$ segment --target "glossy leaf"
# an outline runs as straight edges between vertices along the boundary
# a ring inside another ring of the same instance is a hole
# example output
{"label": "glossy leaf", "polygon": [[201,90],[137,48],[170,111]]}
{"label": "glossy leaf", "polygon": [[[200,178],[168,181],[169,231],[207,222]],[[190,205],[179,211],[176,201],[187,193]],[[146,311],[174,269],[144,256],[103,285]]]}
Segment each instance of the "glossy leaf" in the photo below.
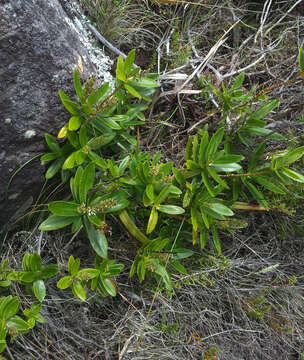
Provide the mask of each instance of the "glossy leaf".
{"label": "glossy leaf", "polygon": [[20,317],[16,315],[6,321],[6,325],[10,328],[15,330],[19,332],[25,332],[30,329],[30,327],[28,323],[26,322]]}
{"label": "glossy leaf", "polygon": [[93,163],[89,163],[91,164],[87,165],[83,172],[81,177],[80,182],[78,189],[79,193],[79,199],[80,203],[86,202],[87,194],[89,190],[93,187],[95,179],[95,167]]}
{"label": "glossy leaf", "polygon": [[45,176],[46,179],[50,179],[56,175],[60,169],[63,164],[63,161],[61,159],[57,159],[55,162],[50,165],[45,175]]}
{"label": "glossy leaf", "polygon": [[128,54],[124,62],[124,71],[126,76],[128,76],[130,73],[134,64],[135,58],[135,49],[132,49]]}
{"label": "glossy leaf", "polygon": [[74,295],[80,299],[80,300],[85,301],[86,299],[86,293],[83,286],[82,286],[80,282],[77,281],[72,284],[72,288]]}
{"label": "glossy leaf", "polygon": [[274,193],[285,195],[285,191],[280,187],[273,183],[270,179],[265,176],[254,176],[253,178],[255,182],[256,182],[261,185],[265,188]]}
{"label": "glossy leaf", "polygon": [[172,215],[177,215],[182,214],[186,211],[183,208],[175,205],[160,205],[156,208],[161,212]]}
{"label": "glossy leaf", "polygon": [[80,265],[80,260],[79,258],[73,259],[75,258],[71,255],[69,258],[68,263],[68,270],[69,272],[72,276],[76,275],[79,269]]}
{"label": "glossy leaf", "polygon": [[11,297],[13,296],[6,297],[9,299],[9,300],[5,302],[5,305],[1,307],[0,314],[1,318],[5,320],[9,319],[17,313],[19,309],[19,300],[17,296]]}
{"label": "glossy leaf", "polygon": [[45,285],[43,280],[35,280],[33,284],[33,291],[37,299],[41,302],[42,302],[46,295],[46,290]]}
{"label": "glossy leaf", "polygon": [[148,234],[152,233],[156,226],[158,221],[158,213],[155,207],[152,207],[148,223],[146,233]]}
{"label": "glossy leaf", "polygon": [[209,204],[205,206],[207,206],[212,210],[217,213],[224,216],[233,216],[234,214],[232,210],[226,206],[221,203],[214,202],[212,203],[207,203]]}
{"label": "glossy leaf", "polygon": [[114,297],[115,295],[116,297],[116,287],[112,280],[109,278],[101,278],[101,281],[106,290],[108,294]]}
{"label": "glossy leaf", "polygon": [[207,189],[209,194],[213,197],[215,196],[215,193],[213,189],[213,186],[208,177],[207,171],[203,170],[201,174],[203,182]]}
{"label": "glossy leaf", "polygon": [[174,269],[175,269],[181,273],[185,275],[189,274],[187,272],[187,271],[183,265],[179,262],[175,260],[174,260],[170,262],[170,265],[174,267]]}
{"label": "glossy leaf", "polygon": [[56,230],[67,226],[73,223],[74,219],[74,217],[68,217],[62,216],[52,215],[47,219],[39,226],[39,230],[43,231],[47,231]]}
{"label": "glossy leaf", "polygon": [[122,57],[120,55],[117,60],[116,73],[116,78],[119,80],[124,81],[122,82],[126,81],[126,79],[124,67],[124,62]]}
{"label": "glossy leaf", "polygon": [[278,171],[284,173],[282,174],[293,180],[297,182],[304,183],[304,176],[301,174],[300,174],[297,172],[287,168],[283,168]]}
{"label": "glossy leaf", "polygon": [[97,254],[98,255],[103,258],[107,258],[108,243],[105,235],[102,231],[98,231],[94,229],[93,225],[90,222],[86,216],[84,216],[83,219],[83,223],[89,238],[92,247]]}
{"label": "glossy leaf", "polygon": [[51,212],[56,215],[59,216],[69,217],[80,216],[80,214],[77,209],[79,208],[79,204],[72,202],[58,201],[54,201],[50,203],[49,203],[48,207]]}
{"label": "glossy leaf", "polygon": [[257,109],[251,116],[252,118],[257,119],[261,119],[268,115],[274,108],[278,106],[279,102],[280,102],[279,99],[274,99],[264,104]]}
{"label": "glossy leaf", "polygon": [[142,99],[142,96],[135,88],[128,84],[124,84],[125,89],[132,95],[137,98]]}
{"label": "glossy leaf", "polygon": [[217,165],[219,164],[210,163],[212,164],[208,165],[218,172],[236,172],[242,169],[242,168],[239,164],[235,163],[225,164]]}
{"label": "glossy leaf", "polygon": [[224,134],[224,128],[222,127],[220,127],[212,137],[207,147],[206,153],[206,157],[209,163],[210,162],[211,162],[218,148],[218,147],[222,141]]}
{"label": "glossy leaf", "polygon": [[78,104],[70,100],[70,99],[63,91],[59,90],[59,95],[63,104],[68,111],[72,114],[75,115],[79,115],[79,111]]}
{"label": "glossy leaf", "polygon": [[47,144],[49,148],[53,153],[57,153],[60,152],[60,147],[57,143],[56,139],[51,135],[47,133],[45,135],[45,139]]}
{"label": "glossy leaf", "polygon": [[75,131],[79,129],[81,125],[81,117],[79,116],[73,116],[69,119],[68,128],[71,131]]}

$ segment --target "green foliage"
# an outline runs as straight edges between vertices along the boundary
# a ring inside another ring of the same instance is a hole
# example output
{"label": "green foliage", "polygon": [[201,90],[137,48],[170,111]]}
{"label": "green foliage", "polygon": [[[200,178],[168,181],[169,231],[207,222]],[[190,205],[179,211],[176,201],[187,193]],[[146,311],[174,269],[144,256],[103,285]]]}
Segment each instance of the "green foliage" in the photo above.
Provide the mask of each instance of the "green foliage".
{"label": "green foliage", "polygon": [[[156,76],[151,74],[143,75],[138,67],[134,67],[135,51],[131,50],[125,60],[118,58],[116,69],[116,80],[114,90],[106,83],[95,89],[82,83],[75,69],[73,76],[74,87],[79,102],[72,101],[63,91],[58,94],[71,117],[57,136],[68,140],[60,146],[52,136],[46,134],[46,140],[51,152],[42,156],[43,161],[55,161],[49,166],[60,170],[56,162],[60,161],[62,176],[70,179],[71,202],[59,200],[48,203],[48,207],[52,215],[40,225],[39,230],[55,230],[72,224],[73,233],[83,227],[96,254],[95,269],[79,269],[79,263],[71,256],[69,262],[69,275],[59,280],[58,287],[64,289],[70,286],[75,296],[82,300],[86,300],[86,286],[91,284],[91,288],[103,295],[116,295],[116,289],[111,277],[104,269],[120,267],[108,259],[108,244],[105,231],[109,215],[119,217],[123,225],[141,244],[130,270],[130,278],[136,273],[140,281],[150,277],[160,280],[168,290],[172,289],[170,270],[186,274],[186,269],[180,261],[192,255],[193,251],[187,248],[191,231],[193,246],[198,242],[201,248],[206,247],[210,236],[217,255],[222,253],[221,232],[247,226],[245,221],[235,218],[237,210],[271,210],[266,194],[272,193],[282,195],[286,193],[286,186],[293,182],[304,183],[304,176],[290,167],[303,156],[304,147],[290,148],[266,156],[268,139],[281,140],[286,138],[265,128],[267,116],[278,106],[279,100],[268,100],[264,94],[256,94],[254,89],[248,92],[242,89],[245,73],[239,74],[229,89],[223,82],[221,90],[215,87],[209,79],[201,79],[202,95],[206,97],[216,96],[221,106],[221,119],[215,132],[209,131],[208,126],[198,130],[197,134],[189,137],[185,150],[185,166],[177,169],[172,162],[161,162],[161,152],[151,158],[149,153],[140,153],[138,140],[132,135],[136,126],[144,124],[145,119],[144,112],[157,85]],[[33,290],[43,299],[42,283],[38,282]],[[302,56],[300,50],[299,61],[301,67]],[[141,209],[143,216],[137,221]],[[179,233],[180,223],[184,229]],[[28,276],[32,283],[35,278]],[[51,177],[48,169],[46,177]]]}

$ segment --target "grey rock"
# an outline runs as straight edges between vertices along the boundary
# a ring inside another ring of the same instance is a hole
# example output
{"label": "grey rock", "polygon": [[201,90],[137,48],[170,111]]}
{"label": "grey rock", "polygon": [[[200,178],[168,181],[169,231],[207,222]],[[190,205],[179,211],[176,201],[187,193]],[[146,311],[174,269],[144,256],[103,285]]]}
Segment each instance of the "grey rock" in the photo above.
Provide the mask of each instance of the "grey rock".
{"label": "grey rock", "polygon": [[30,162],[13,178],[8,192],[5,197],[5,190],[10,178],[18,168],[40,153],[45,151],[44,133],[48,132],[56,136],[58,131],[69,118],[69,114],[62,106],[58,93],[59,88],[73,97],[72,72],[77,63],[79,56],[81,56],[84,70],[83,79],[98,71],[98,77],[108,81],[111,77],[109,70],[111,62],[100,50],[96,56],[96,49],[91,47],[90,43],[67,16],[58,0],[0,0],[0,129],[1,133],[0,142],[0,227],[12,221],[18,211],[28,199],[37,195],[44,181],[45,168],[41,164],[39,158]]}

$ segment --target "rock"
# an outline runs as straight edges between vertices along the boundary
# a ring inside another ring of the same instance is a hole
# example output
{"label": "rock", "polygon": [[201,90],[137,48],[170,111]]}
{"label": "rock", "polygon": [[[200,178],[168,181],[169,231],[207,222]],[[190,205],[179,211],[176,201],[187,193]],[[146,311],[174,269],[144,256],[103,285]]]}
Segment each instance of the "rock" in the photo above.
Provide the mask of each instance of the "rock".
{"label": "rock", "polygon": [[[37,154],[45,151],[44,133],[48,132],[56,136],[59,128],[69,119],[69,115],[61,104],[58,92],[59,88],[73,97],[72,71],[81,55],[84,70],[83,79],[94,73],[98,70],[98,77],[108,81],[111,77],[109,70],[112,62],[99,50],[94,49],[79,31],[79,23],[76,28],[63,9],[58,0],[0,0],[0,128],[1,132],[0,149],[0,225],[4,225],[13,221],[21,208],[38,194],[44,181],[45,168],[41,164]],[[7,195],[5,191],[8,183],[14,172],[27,162],[30,162],[13,177]],[[36,156],[34,161],[29,160]]]}

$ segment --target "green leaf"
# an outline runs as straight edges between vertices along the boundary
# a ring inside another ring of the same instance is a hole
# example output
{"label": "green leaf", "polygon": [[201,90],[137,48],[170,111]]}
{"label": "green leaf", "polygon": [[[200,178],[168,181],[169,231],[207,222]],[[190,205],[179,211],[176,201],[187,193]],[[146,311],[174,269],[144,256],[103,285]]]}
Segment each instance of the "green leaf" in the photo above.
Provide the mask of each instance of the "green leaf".
{"label": "green leaf", "polygon": [[149,184],[146,186],[145,193],[149,199],[153,202],[153,201],[155,197],[154,193],[154,189],[153,184]]}
{"label": "green leaf", "polygon": [[297,182],[304,183],[304,176],[301,174],[297,173],[297,172],[287,168],[283,168],[278,171],[282,173],[284,173],[282,174],[293,180]]}
{"label": "green leaf", "polygon": [[157,224],[158,218],[158,213],[155,207],[156,206],[153,206],[151,211],[147,227],[146,233],[148,234],[152,233],[155,228]]}
{"label": "green leaf", "polygon": [[85,268],[78,271],[77,276],[78,279],[82,281],[87,281],[92,279],[98,276],[99,276],[100,272],[98,269],[86,268]]}
{"label": "green leaf", "polygon": [[200,245],[201,249],[204,249],[206,245],[207,236],[207,232],[205,228],[203,229],[201,229],[200,232]]}
{"label": "green leaf", "polygon": [[77,153],[77,152],[78,151],[74,152],[67,157],[62,166],[63,171],[64,170],[68,169],[72,169],[75,165]]}
{"label": "green leaf", "polygon": [[9,301],[6,301],[5,303],[5,307],[4,305],[2,309],[1,307],[1,318],[5,320],[9,319],[17,313],[19,309],[19,300],[17,296],[13,297],[9,297]]}
{"label": "green leaf", "polygon": [[103,169],[106,169],[108,167],[106,161],[101,157],[94,152],[92,151],[91,150],[88,154],[89,159],[94,162],[97,166]]}
{"label": "green leaf", "polygon": [[81,83],[77,69],[75,68],[73,73],[73,77],[74,87],[78,98],[81,103],[85,102],[84,101],[83,92]]}
{"label": "green leaf", "polygon": [[276,168],[285,167],[295,162],[301,158],[303,156],[304,152],[304,146],[302,146],[295,149],[289,151],[283,156],[277,158],[276,161]]}
{"label": "green leaf", "polygon": [[83,147],[87,144],[87,134],[86,127],[83,125],[82,125],[79,132],[79,138],[80,146]]}
{"label": "green leaf", "polygon": [[45,265],[40,271],[42,280],[43,279],[50,278],[54,276],[58,273],[58,269],[57,265]]}
{"label": "green leaf", "polygon": [[170,265],[173,266],[176,270],[185,275],[189,274],[187,272],[187,271],[183,265],[179,262],[175,260],[171,261],[170,260]]}
{"label": "green leaf", "polygon": [[143,259],[142,259],[138,261],[137,266],[137,274],[140,282],[142,282],[144,280],[146,271],[146,261]]}
{"label": "green leaf", "polygon": [[94,228],[86,216],[84,216],[83,219],[83,223],[89,238],[91,245],[96,253],[101,257],[103,258],[107,258],[108,243],[104,233],[100,231],[95,230]]}
{"label": "green leaf", "polygon": [[23,270],[28,271],[32,270],[31,269],[30,258],[31,260],[31,254],[27,252],[27,253],[24,254],[22,261],[22,266]]}
{"label": "green leaf", "polygon": [[121,126],[115,121],[110,118],[104,118],[100,116],[97,117],[99,121],[100,121],[109,128],[115,130],[121,130]]}
{"label": "green leaf", "polygon": [[42,302],[46,295],[46,290],[45,285],[43,280],[35,280],[33,284],[33,291],[37,299],[41,302]]}
{"label": "green leaf", "polygon": [[213,138],[211,138],[206,151],[207,155],[206,157],[209,163],[210,162],[211,162],[218,148],[218,147],[222,141],[224,134],[224,127],[220,127],[212,137]]}
{"label": "green leaf", "polygon": [[277,107],[280,101],[279,99],[274,99],[259,107],[250,117],[251,118],[257,119],[261,119],[268,115],[275,107]]}
{"label": "green leaf", "polygon": [[304,59],[303,48],[301,44],[299,51],[298,60],[300,72],[304,72]]}
{"label": "green leaf", "polygon": [[20,317],[16,315],[7,320],[6,325],[10,328],[12,328],[19,332],[25,332],[30,329],[30,327],[28,323],[26,322]]}
{"label": "green leaf", "polygon": [[198,153],[199,143],[198,136],[197,133],[194,137],[192,147],[192,157],[194,162],[198,162],[198,158],[199,152]]}
{"label": "green leaf", "polygon": [[79,258],[75,259],[72,255],[69,257],[68,264],[68,269],[69,273],[73,276],[76,275],[79,269],[80,265],[80,260]]}
{"label": "green leaf", "polygon": [[202,168],[205,165],[207,157],[206,150],[208,146],[209,142],[209,135],[207,130],[204,130],[203,133],[203,135],[200,142],[199,157],[199,164]]}
{"label": "green leaf", "polygon": [[161,205],[157,206],[157,208],[160,212],[162,212],[167,214],[176,215],[182,214],[186,211],[184,209],[178,206],[172,205]]}
{"label": "green leaf", "polygon": [[73,116],[69,119],[68,128],[71,131],[75,131],[79,129],[81,125],[81,116]]}
{"label": "green leaf", "polygon": [[171,290],[172,288],[172,281],[170,276],[167,270],[163,265],[157,264],[156,266],[155,273],[156,273],[161,276],[162,280],[163,280],[166,287],[166,289]]}
{"label": "green leaf", "polygon": [[47,219],[39,226],[39,230],[44,231],[56,230],[67,226],[73,223],[73,222],[75,218],[73,217],[66,217],[54,215],[52,215]]}
{"label": "green leaf", "polygon": [[106,136],[104,135],[96,137],[90,140],[87,144],[88,147],[93,150],[96,150],[108,144],[114,139],[115,135],[116,134],[111,134]]}
{"label": "green leaf", "polygon": [[265,176],[253,176],[252,179],[270,191],[274,193],[285,195],[285,191],[281,188],[275,184],[274,185],[273,181]]}
{"label": "green leaf", "polygon": [[233,216],[234,214],[232,210],[226,206],[220,203],[214,202],[212,203],[207,203],[209,204],[205,206],[207,206],[212,210],[217,213],[224,216]]}
{"label": "green leaf", "polygon": [[59,90],[59,95],[63,104],[68,111],[73,115],[79,115],[79,108],[78,104],[70,100],[70,99],[63,91]]}
{"label": "green leaf", "polygon": [[79,188],[78,186],[79,192],[79,199],[80,203],[86,202],[87,194],[89,190],[93,187],[95,178],[95,168],[94,163],[89,163],[91,164],[87,165],[82,174],[80,181]]}
{"label": "green leaf", "polygon": [[101,278],[101,281],[106,290],[108,294],[114,297],[115,295],[116,297],[116,287],[111,279],[107,278]]}
{"label": "green leaf", "polygon": [[9,287],[11,285],[11,281],[7,280],[2,280],[4,281],[0,281],[0,287]]}
{"label": "green leaf", "polygon": [[184,248],[176,248],[172,251],[174,252],[173,258],[176,259],[182,259],[190,257],[195,253],[192,250]]}
{"label": "green leaf", "polygon": [[123,58],[120,56],[119,56],[117,61],[116,74],[116,78],[119,80],[124,81],[122,82],[126,81],[125,69],[124,64]]}
{"label": "green leaf", "polygon": [[218,172],[236,172],[242,169],[242,167],[238,164],[237,163],[223,164],[219,165],[217,164],[212,163],[208,165]]}
{"label": "green leaf", "polygon": [[208,166],[207,169],[207,170],[209,174],[215,181],[226,189],[229,189],[229,187],[226,182],[226,181],[222,179],[212,167]]}
{"label": "green leaf", "polygon": [[157,197],[155,198],[154,203],[155,205],[159,205],[160,204],[167,198],[170,193],[170,191],[171,185],[166,185],[161,191]]}
{"label": "green leaf", "polygon": [[190,213],[191,211],[191,220],[193,229],[196,233],[197,229],[198,231],[199,216],[197,209],[195,206],[191,206]]}
{"label": "green leaf", "polygon": [[215,225],[211,225],[212,234],[213,238],[213,242],[219,256],[220,254],[221,256],[221,243],[216,226]]}
{"label": "green leaf", "polygon": [[48,146],[50,150],[54,153],[59,153],[60,151],[60,147],[57,143],[56,139],[51,135],[47,133],[45,135],[45,139]]}
{"label": "green leaf", "polygon": [[97,104],[103,100],[110,93],[111,89],[110,83],[108,81],[101,86],[93,91],[91,93],[88,98],[88,105],[91,106]]}
{"label": "green leaf", "polygon": [[159,86],[157,82],[157,81],[150,79],[146,77],[142,77],[138,79],[137,79],[134,81],[128,81],[128,83],[134,86],[138,87],[147,88],[151,88],[149,89],[155,88]]}
{"label": "green leaf", "polygon": [[125,74],[127,77],[130,73],[134,64],[135,58],[135,49],[132,49],[128,54],[126,58],[124,64],[124,68]]}
{"label": "green leaf", "polygon": [[86,293],[83,286],[82,286],[80,282],[77,281],[72,284],[72,290],[75,296],[79,298],[80,300],[85,301],[86,299]]}
{"label": "green leaf", "polygon": [[34,252],[30,257],[30,269],[33,271],[38,271],[40,270],[42,265],[42,261],[40,255],[36,252]]}
{"label": "green leaf", "polygon": [[227,154],[228,155],[224,155],[212,162],[212,164],[217,165],[221,165],[235,163],[239,162],[243,160],[244,160],[244,156],[239,155]]}
{"label": "green leaf", "polygon": [[45,175],[46,180],[47,179],[50,179],[56,175],[60,169],[63,164],[63,160],[61,159],[57,159],[55,162],[50,165]]}
{"label": "green leaf", "polygon": [[41,162],[48,162],[58,158],[59,156],[59,154],[55,153],[47,153],[40,157]]}
{"label": "green leaf", "polygon": [[258,162],[265,150],[266,144],[266,140],[262,142],[255,150],[252,157],[251,157],[248,168],[248,172],[254,171],[253,170],[256,166]]}
{"label": "green leaf", "polygon": [[269,210],[269,207],[267,202],[264,198],[264,195],[251,183],[247,180],[242,179],[243,182],[252,195],[255,199],[261,206],[265,207],[266,210]]}
{"label": "green leaf", "polygon": [[142,99],[142,95],[136,90],[132,86],[125,83],[124,86],[124,87],[128,92],[129,93],[135,97],[141,99]]}
{"label": "green leaf", "polygon": [[205,185],[208,192],[212,197],[215,197],[215,193],[213,187],[213,186],[208,177],[207,171],[205,170],[203,170],[201,174],[202,179],[204,183],[204,185]]}
{"label": "green leaf", "polygon": [[80,216],[80,214],[77,209],[79,208],[79,204],[72,202],[58,201],[54,201],[48,204],[48,206],[49,210],[54,214],[58,216],[70,217],[79,216]]}
{"label": "green leaf", "polygon": [[241,87],[243,83],[245,75],[245,73],[243,72],[239,74],[235,80],[230,90],[235,90]]}

